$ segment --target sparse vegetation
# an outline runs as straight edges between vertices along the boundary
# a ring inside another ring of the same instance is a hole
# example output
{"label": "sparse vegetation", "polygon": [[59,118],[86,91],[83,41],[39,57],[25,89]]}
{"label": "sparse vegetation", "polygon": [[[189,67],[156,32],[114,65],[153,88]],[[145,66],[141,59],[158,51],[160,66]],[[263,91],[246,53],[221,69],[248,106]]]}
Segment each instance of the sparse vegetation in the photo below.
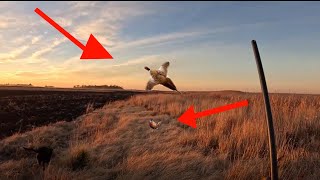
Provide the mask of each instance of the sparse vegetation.
{"label": "sparse vegetation", "polygon": [[69,151],[67,165],[74,171],[81,170],[87,166],[88,166],[89,160],[89,154],[87,150],[86,151],[86,146],[75,146],[77,147],[72,147]]}
{"label": "sparse vegetation", "polygon": [[[135,96],[128,100],[119,101],[107,104],[101,110],[96,110],[80,117],[75,122],[60,122],[49,126],[39,127],[29,132],[14,135],[0,141],[0,179],[24,178],[33,179],[38,179],[43,176],[36,173],[38,167],[33,159],[22,152],[19,147],[32,144],[39,145],[47,142],[56,149],[56,154],[44,175],[45,179],[261,179],[269,175],[269,156],[265,116],[262,96],[257,94],[241,93],[197,93],[176,94],[175,93],[142,95]],[[270,99],[272,106],[276,134],[277,148],[279,163],[279,175],[281,179],[319,179],[320,173],[320,96],[308,95],[271,94]],[[238,101],[248,99],[250,106],[220,113],[202,118],[197,121],[197,130],[180,124],[177,119],[190,105],[194,105],[196,112]],[[161,120],[163,125],[157,130],[151,129],[147,124],[150,119],[157,121]]]}
{"label": "sparse vegetation", "polygon": [[78,85],[75,85],[74,88],[86,88],[101,89],[123,89],[123,87],[115,85],[80,85],[82,86]]}
{"label": "sparse vegetation", "polygon": [[86,107],[86,114],[92,112],[94,109],[94,103],[93,102],[89,102]]}

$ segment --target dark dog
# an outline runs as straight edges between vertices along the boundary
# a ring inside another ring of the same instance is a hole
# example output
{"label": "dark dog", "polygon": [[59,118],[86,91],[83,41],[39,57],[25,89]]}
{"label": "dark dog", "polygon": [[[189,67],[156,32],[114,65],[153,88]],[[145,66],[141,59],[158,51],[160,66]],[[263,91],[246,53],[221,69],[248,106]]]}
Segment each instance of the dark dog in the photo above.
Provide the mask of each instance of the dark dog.
{"label": "dark dog", "polygon": [[38,154],[37,155],[36,157],[38,161],[38,164],[43,167],[43,170],[45,170],[45,168],[46,164],[50,164],[48,163],[50,162],[53,151],[53,149],[52,148],[43,146],[44,147],[40,147],[36,149],[32,148],[29,148],[23,147],[25,150],[32,151]]}

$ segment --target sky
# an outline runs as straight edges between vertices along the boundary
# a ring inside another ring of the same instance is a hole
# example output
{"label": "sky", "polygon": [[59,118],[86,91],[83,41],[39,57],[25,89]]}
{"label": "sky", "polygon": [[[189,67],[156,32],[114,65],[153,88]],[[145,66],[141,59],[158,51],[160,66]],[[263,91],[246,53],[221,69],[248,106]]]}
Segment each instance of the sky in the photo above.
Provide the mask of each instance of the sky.
{"label": "sky", "polygon": [[[320,2],[235,2],[229,1],[223,2],[197,1],[175,2],[111,2],[43,2],[6,2],[0,1],[0,84],[32,84],[38,86],[72,87],[76,85],[118,85],[128,89],[135,89],[144,90],[150,76],[143,66],[147,66],[153,69],[158,69],[164,62],[169,61],[168,75],[173,81],[179,90],[186,91],[237,90],[255,92],[260,91],[260,83],[251,43],[252,39],[257,41],[268,86],[269,92],[310,93],[320,94]],[[74,44],[33,11],[38,7],[84,45],[92,33],[115,59],[109,60],[80,60],[82,50]],[[160,85],[155,86],[154,90],[167,90]]]}

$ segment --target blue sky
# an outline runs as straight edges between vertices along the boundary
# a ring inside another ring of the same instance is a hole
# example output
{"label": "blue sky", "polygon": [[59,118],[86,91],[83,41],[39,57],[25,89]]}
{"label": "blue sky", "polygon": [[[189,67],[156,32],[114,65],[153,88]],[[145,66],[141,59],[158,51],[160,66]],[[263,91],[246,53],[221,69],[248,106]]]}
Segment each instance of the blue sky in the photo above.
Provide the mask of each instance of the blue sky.
{"label": "blue sky", "polygon": [[[35,2],[0,2],[0,72],[0,83],[30,83],[41,86],[50,85],[65,87],[71,87],[77,84],[117,84],[129,89],[144,89],[150,75],[142,67],[158,68],[165,60],[170,62],[169,75],[179,90],[213,90],[230,89],[248,91],[259,91],[260,87],[256,66],[251,46],[251,40],[255,39],[258,44],[265,71],[269,89],[274,92],[320,93],[319,72],[320,63],[319,59],[320,39],[320,2],[180,2]],[[86,61],[80,60],[82,51],[34,12],[34,8],[39,8],[84,44],[92,33],[113,56],[113,60]],[[154,89],[165,90],[160,85]]]}

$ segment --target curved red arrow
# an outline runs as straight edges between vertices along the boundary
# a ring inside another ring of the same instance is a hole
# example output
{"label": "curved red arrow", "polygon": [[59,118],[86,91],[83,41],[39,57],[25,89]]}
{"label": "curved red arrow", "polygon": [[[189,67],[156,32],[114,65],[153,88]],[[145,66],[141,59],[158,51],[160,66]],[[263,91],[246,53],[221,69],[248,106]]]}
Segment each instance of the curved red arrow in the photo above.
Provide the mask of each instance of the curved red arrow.
{"label": "curved red arrow", "polygon": [[113,59],[113,58],[105,48],[99,43],[95,37],[91,34],[87,42],[86,46],[85,46],[79,41],[70,34],[65,30],[49,17],[39,9],[37,7],[34,11],[40,16],[53,26],[55,28],[68,38],[70,40],[81,49],[83,50],[83,52],[80,58],[81,59]]}
{"label": "curved red arrow", "polygon": [[196,128],[196,118],[198,118],[225,111],[241,107],[246,106],[248,106],[248,101],[246,100],[242,101],[227,105],[212,109],[204,111],[197,113],[194,112],[194,110],[193,106],[190,106],[188,110],[177,119],[182,123],[187,125],[193,128]]}

